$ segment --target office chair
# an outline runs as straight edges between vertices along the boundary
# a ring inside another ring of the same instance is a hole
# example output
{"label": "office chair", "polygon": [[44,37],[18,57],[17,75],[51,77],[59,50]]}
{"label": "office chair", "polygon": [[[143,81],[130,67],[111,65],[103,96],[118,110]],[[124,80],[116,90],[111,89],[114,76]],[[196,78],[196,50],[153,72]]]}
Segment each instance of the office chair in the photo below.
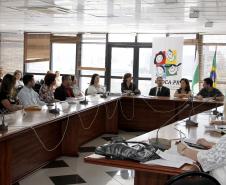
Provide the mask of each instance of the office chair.
{"label": "office chair", "polygon": [[193,172],[186,172],[175,176],[170,179],[165,185],[220,185],[220,184],[215,178],[211,176],[207,173],[195,171],[191,171]]}

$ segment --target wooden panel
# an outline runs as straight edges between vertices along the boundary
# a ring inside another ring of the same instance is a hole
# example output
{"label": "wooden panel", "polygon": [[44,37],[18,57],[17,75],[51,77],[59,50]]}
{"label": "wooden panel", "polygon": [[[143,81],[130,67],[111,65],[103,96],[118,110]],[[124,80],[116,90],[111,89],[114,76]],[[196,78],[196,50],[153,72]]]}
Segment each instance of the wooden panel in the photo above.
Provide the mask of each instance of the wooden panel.
{"label": "wooden panel", "polygon": [[[78,156],[79,149],[78,134],[78,120],[77,116],[71,116],[65,120],[62,125],[62,134],[65,132],[66,126],[69,128],[67,128],[64,139],[62,143],[62,155],[71,156]],[[68,121],[68,126],[67,125],[67,123]]]}
{"label": "wooden panel", "polygon": [[[121,102],[119,114],[119,128],[127,130],[138,130],[149,131],[153,130],[157,128],[171,118],[176,112],[175,110],[174,112],[175,106],[175,102],[171,100],[146,99],[138,98],[127,98],[119,100],[121,101]],[[172,119],[169,123],[175,122],[175,119]]]}
{"label": "wooden panel", "polygon": [[10,185],[11,183],[11,170],[10,166],[11,158],[11,151],[10,149],[7,141],[2,141],[4,142],[0,142],[0,184],[3,185]]}
{"label": "wooden panel", "polygon": [[78,121],[77,121],[79,132],[78,130],[79,146],[99,136],[105,132],[105,113],[104,106],[99,106],[99,107],[88,110],[89,111],[81,112],[81,113],[77,115]]}
{"label": "wooden panel", "polygon": [[138,171],[136,170],[135,172],[134,185],[165,185],[165,184],[167,181],[171,176],[165,174],[155,173],[150,173]]}
{"label": "wooden panel", "polygon": [[105,111],[105,133],[109,133],[116,134],[118,133],[118,106],[119,100],[113,102],[111,102],[104,105]]}
{"label": "wooden panel", "polygon": [[[29,130],[25,131],[25,132],[18,135],[10,140],[10,145],[12,148],[12,161],[11,165],[12,175],[13,182],[14,182],[20,179],[30,172],[38,168],[43,165],[48,161],[52,160],[60,156],[61,152],[61,147],[59,147],[55,150],[51,152],[49,152],[45,151],[39,142],[35,135],[33,131]],[[48,148],[52,148],[60,141],[61,137],[61,122],[59,121],[44,126],[35,128],[37,132],[41,139]]]}

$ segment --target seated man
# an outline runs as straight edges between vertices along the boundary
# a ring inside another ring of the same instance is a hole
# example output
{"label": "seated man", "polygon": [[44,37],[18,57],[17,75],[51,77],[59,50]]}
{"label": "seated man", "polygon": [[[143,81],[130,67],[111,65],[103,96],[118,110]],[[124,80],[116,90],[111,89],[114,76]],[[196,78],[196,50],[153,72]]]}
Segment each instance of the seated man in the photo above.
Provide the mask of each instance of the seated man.
{"label": "seated man", "polygon": [[205,78],[203,81],[203,87],[199,92],[195,98],[199,99],[212,97],[217,100],[221,100],[220,101],[224,100],[224,96],[221,92],[221,91],[216,88],[213,87],[213,80],[210,78]]}
{"label": "seated man", "polygon": [[155,82],[157,85],[157,87],[151,88],[149,94],[151,96],[163,96],[170,97],[170,89],[164,86],[163,85],[163,80],[161,76],[160,76],[158,77],[157,77]]}
{"label": "seated man", "polygon": [[36,105],[40,106],[45,105],[45,102],[41,101],[39,98],[39,97],[38,93],[33,90],[35,83],[33,75],[27,74],[28,75],[24,75],[23,80],[24,86],[20,91],[18,94],[18,98],[20,103],[24,106],[32,106]]}
{"label": "seated man", "polygon": [[73,91],[71,87],[72,83],[71,76],[69,75],[64,75],[62,78],[62,82],[61,86],[56,88],[54,95],[55,99],[57,99],[61,101],[67,100],[65,99],[68,97],[74,97],[74,95]]}

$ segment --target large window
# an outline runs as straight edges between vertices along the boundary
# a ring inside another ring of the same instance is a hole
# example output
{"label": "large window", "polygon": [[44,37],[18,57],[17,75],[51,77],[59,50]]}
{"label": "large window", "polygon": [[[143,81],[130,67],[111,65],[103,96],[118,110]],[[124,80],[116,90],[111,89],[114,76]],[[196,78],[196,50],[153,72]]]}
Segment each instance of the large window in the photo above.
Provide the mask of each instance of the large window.
{"label": "large window", "polygon": [[37,62],[25,63],[25,68],[27,73],[46,73],[49,69],[49,63],[50,65],[49,61],[45,61],[41,62]]}
{"label": "large window", "polygon": [[124,77],[122,76],[126,73],[132,73],[133,71],[133,61],[134,49],[132,48],[126,48],[112,47],[111,70],[111,76],[117,76]]}
{"label": "large window", "polygon": [[76,58],[76,44],[54,43],[53,42],[52,49],[52,67],[53,71],[60,71],[61,74],[75,74]]}
{"label": "large window", "polygon": [[[82,43],[82,49],[81,66],[84,67],[102,68],[105,68],[105,51],[106,45],[104,44],[88,44],[84,43],[83,45]],[[93,73],[97,73],[100,75],[104,75],[104,71],[88,70],[82,70],[81,73],[81,75],[92,75]]]}

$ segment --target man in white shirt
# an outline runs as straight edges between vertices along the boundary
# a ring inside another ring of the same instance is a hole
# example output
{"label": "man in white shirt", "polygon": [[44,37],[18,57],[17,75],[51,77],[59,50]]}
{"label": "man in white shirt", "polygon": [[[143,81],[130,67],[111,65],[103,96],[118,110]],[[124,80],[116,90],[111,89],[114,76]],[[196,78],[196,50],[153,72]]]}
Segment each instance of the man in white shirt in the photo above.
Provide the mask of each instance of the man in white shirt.
{"label": "man in white shirt", "polygon": [[33,75],[27,74],[28,75],[24,75],[23,79],[24,87],[22,88],[18,94],[18,98],[20,102],[23,106],[32,106],[36,105],[40,106],[45,105],[45,102],[41,101],[39,98],[39,97],[38,93],[33,90],[35,83]]}

